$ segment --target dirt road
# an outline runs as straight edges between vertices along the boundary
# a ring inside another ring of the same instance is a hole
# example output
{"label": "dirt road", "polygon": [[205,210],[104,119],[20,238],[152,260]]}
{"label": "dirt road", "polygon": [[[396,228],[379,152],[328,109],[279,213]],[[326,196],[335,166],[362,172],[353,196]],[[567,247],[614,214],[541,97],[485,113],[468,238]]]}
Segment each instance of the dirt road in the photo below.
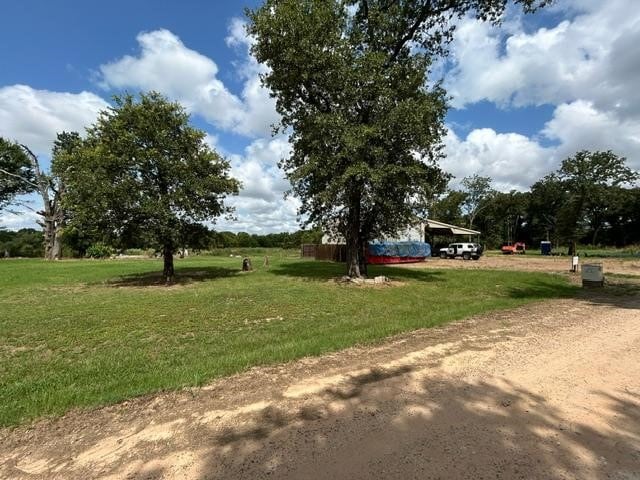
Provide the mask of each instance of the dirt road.
{"label": "dirt road", "polygon": [[485,478],[640,479],[640,295],[628,294],[553,301],[475,318],[441,328],[426,330],[399,337],[375,348],[352,349],[332,355],[269,368],[258,368],[200,389],[152,396],[89,412],[72,412],[63,418],[0,432],[0,478],[84,479],[91,478],[249,479],[266,478],[313,479],[430,479]]}

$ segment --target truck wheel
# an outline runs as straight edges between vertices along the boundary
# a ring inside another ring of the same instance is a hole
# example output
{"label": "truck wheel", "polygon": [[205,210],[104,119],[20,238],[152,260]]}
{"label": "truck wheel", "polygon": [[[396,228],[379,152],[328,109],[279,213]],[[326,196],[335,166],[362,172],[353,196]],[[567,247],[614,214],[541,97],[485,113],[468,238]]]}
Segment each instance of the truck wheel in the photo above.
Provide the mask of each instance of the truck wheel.
{"label": "truck wheel", "polygon": [[469,252],[464,252],[462,256],[463,258],[463,260],[470,260],[471,258],[471,256]]}
{"label": "truck wheel", "polygon": [[440,258],[442,259],[446,259],[447,257],[447,256],[446,252],[441,252],[440,254]]}
{"label": "truck wheel", "polygon": [[480,259],[480,257],[478,256],[473,256],[472,259],[476,261]]}

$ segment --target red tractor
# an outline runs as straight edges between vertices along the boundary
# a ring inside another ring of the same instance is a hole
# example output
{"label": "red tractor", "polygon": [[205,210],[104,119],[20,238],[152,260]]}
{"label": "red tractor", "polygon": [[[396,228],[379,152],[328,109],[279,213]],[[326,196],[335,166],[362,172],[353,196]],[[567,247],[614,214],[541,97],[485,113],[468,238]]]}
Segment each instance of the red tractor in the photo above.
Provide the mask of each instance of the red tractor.
{"label": "red tractor", "polygon": [[504,254],[526,254],[526,246],[524,242],[506,242],[501,248],[501,252]]}

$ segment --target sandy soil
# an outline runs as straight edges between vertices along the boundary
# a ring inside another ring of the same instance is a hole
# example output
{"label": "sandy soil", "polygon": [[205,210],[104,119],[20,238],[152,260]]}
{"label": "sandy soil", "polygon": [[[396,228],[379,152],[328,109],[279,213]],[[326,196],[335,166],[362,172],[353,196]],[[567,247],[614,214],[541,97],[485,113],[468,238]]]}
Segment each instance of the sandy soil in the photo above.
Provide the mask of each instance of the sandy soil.
{"label": "sandy soil", "polygon": [[[569,273],[571,266],[571,257],[544,257],[537,255],[484,255],[477,261],[465,261],[460,258],[454,259],[448,259],[430,258],[424,262],[404,265],[405,268],[443,268],[488,269],[515,270],[550,272],[559,273]],[[602,264],[605,275],[609,273],[640,276],[640,259],[591,258],[587,257],[580,257],[580,264],[591,263]]]}
{"label": "sandy soil", "polygon": [[30,426],[0,431],[0,479],[166,478],[183,479],[287,478],[292,479],[422,479],[479,478],[640,479],[640,295],[629,292],[547,302],[477,317],[445,326],[400,336],[374,348],[355,348],[330,355],[267,368],[257,368],[199,389],[150,396],[92,411],[77,411],[55,420],[44,420]]}

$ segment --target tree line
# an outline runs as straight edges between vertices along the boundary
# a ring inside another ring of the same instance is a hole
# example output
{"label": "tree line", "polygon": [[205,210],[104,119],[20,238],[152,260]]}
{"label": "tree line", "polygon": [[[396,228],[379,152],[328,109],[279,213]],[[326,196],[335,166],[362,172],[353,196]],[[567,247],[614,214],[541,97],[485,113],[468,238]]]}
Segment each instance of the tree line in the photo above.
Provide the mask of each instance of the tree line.
{"label": "tree line", "polygon": [[610,151],[589,151],[583,150],[564,160],[558,169],[533,184],[528,191],[497,192],[492,186],[492,178],[476,175],[465,178],[458,189],[451,189],[434,202],[429,216],[444,222],[468,226],[481,231],[483,241],[490,249],[508,241],[522,241],[537,246],[541,240],[548,240],[557,246],[569,246],[575,243],[590,245],[622,246],[640,243],[640,189],[637,185],[638,173],[626,166],[626,159]]}
{"label": "tree line", "polygon": [[[259,235],[245,232],[217,231],[203,226],[200,232],[178,248],[196,252],[235,248],[269,248],[298,249],[303,243],[317,244],[321,242],[322,232],[315,230],[300,230],[293,232],[272,233]],[[0,256],[36,258],[43,258],[43,238],[42,231],[32,228],[24,228],[16,231],[0,230]],[[101,257],[134,251],[146,251],[150,253],[157,253],[153,246],[147,245],[141,243],[135,246],[130,245],[127,249],[118,250],[100,242],[93,243],[89,238],[83,240],[68,230],[61,235],[61,252],[63,257],[68,258]]]}

